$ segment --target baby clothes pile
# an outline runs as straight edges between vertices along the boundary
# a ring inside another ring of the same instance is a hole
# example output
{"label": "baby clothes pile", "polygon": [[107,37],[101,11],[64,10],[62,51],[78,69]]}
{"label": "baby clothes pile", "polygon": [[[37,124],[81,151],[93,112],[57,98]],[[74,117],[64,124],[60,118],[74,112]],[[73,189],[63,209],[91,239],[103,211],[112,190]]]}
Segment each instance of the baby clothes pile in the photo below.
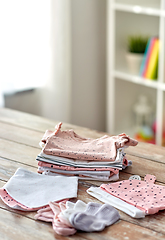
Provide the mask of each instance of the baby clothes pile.
{"label": "baby clothes pile", "polygon": [[139,180],[135,179],[131,180],[132,179],[109,184],[103,184],[99,187],[92,187],[87,190],[88,193],[94,197],[105,203],[109,203],[110,205],[115,207],[135,218],[140,218],[145,217],[145,215],[157,213],[159,210],[165,210],[165,187],[163,186],[154,184],[156,177],[152,175],[147,174],[144,179],[144,181]]}
{"label": "baby clothes pile", "polygon": [[70,176],[76,176],[80,179],[92,180],[109,181],[114,181],[119,179],[119,171],[131,164],[131,161],[127,161],[124,151],[125,148],[129,146],[136,146],[138,142],[136,140],[132,139],[124,133],[119,135],[110,137],[106,135],[98,139],[84,138],[78,135],[72,130],[61,131],[61,127],[62,123],[59,123],[56,127],[55,132],[47,130],[44,135],[41,141],[42,146],[42,150],[36,159],[38,162],[38,172],[48,175],[53,175],[57,176],[61,175]]}
{"label": "baby clothes pile", "polygon": [[56,176],[58,177],[47,176],[32,172],[22,168],[18,168],[14,175],[10,178],[8,182],[0,190],[0,194],[2,201],[10,207],[18,210],[27,211],[35,211],[48,205],[51,200],[57,202],[77,197],[78,183],[78,177],[72,177],[66,180],[66,176]]}
{"label": "baby clothes pile", "polygon": [[48,207],[44,209],[38,210],[38,211],[35,217],[36,219],[48,222],[52,222],[52,225],[55,232],[60,235],[66,236],[75,234],[77,230],[87,231],[85,232],[101,231],[107,226],[111,225],[120,219],[120,216],[117,210],[108,204],[103,204],[95,203],[91,202],[87,204],[80,200],[75,203],[69,201],[57,203],[50,202]]}
{"label": "baby clothes pile", "polygon": [[109,226],[118,221],[120,217],[118,211],[111,206],[107,204],[90,203],[86,204],[79,200],[75,203],[68,201],[69,199],[77,197],[78,179],[77,177],[55,176],[48,176],[32,172],[22,168],[18,168],[14,175],[10,178],[8,182],[0,190],[0,196],[3,202],[10,207],[14,209],[25,211],[34,211],[39,210],[35,216],[35,220],[36,219],[48,222],[52,222],[53,229],[57,234],[65,236],[72,235],[78,230],[87,231],[85,232],[99,231],[103,230],[107,226]]}

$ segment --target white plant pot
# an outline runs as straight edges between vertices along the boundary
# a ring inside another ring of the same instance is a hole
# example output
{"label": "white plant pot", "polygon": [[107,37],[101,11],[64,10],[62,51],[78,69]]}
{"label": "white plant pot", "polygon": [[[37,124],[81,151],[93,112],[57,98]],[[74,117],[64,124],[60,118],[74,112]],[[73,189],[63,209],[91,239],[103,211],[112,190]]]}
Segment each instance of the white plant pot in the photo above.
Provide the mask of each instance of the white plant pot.
{"label": "white plant pot", "polygon": [[143,56],[143,54],[131,53],[126,53],[126,58],[128,69],[128,70],[130,73],[135,75],[139,75],[140,67],[142,62]]}

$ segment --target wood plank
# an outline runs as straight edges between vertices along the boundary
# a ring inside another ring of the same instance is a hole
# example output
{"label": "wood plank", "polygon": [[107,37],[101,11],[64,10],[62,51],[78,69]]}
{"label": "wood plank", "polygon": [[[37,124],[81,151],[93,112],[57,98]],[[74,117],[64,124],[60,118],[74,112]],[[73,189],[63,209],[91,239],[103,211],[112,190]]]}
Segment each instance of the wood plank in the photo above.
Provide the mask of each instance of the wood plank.
{"label": "wood plank", "polygon": [[[134,219],[125,214],[120,211],[119,212],[122,220],[117,223],[118,224],[122,222],[122,226],[126,227],[128,231],[125,230],[125,235],[123,235],[123,232],[118,229],[117,231],[115,225],[105,229],[102,233],[101,231],[101,236],[100,235],[99,233],[90,233],[90,235],[87,233],[82,233],[85,234],[85,239],[97,239],[102,238],[102,235],[104,235],[105,239],[109,239],[109,231],[111,231],[112,237],[114,233],[114,239],[122,239],[123,236],[128,236],[130,237],[130,228],[133,228],[133,231],[137,232],[140,231],[140,226],[141,228],[141,232],[145,233],[149,238],[149,240],[153,233],[153,235],[161,237],[163,235],[160,235],[165,233],[164,224],[165,218],[165,214],[163,210],[159,213],[151,216],[146,216],[146,218],[144,219]],[[0,199],[0,209],[3,209],[8,211],[12,213],[16,213],[22,220],[23,218],[24,217],[29,218],[34,221],[34,218],[35,212],[25,212],[17,210],[12,209],[7,206]],[[86,188],[80,181],[79,185],[78,198],[87,203],[91,201],[94,202],[101,202],[86,193]],[[144,236],[143,233],[139,239],[143,239]],[[38,223],[42,225],[43,223],[39,221],[37,221]],[[81,236],[81,233],[78,233],[77,236]],[[116,235],[117,232],[120,232],[120,234]],[[156,232],[160,232],[161,234],[156,234],[158,233]],[[2,219],[0,217],[0,223]],[[129,238],[131,239],[135,239],[136,238]],[[12,223],[10,224],[13,224],[13,220]],[[0,183],[2,186],[1,182]]]}
{"label": "wood plank", "polygon": [[[10,109],[4,108],[0,108],[0,120],[1,122],[13,124],[13,125],[22,127],[37,131],[45,132],[48,129],[54,131],[55,129],[55,125],[59,123],[60,121],[61,120],[57,121],[48,119],[38,116],[31,114],[18,111]],[[78,134],[79,134],[85,137],[91,137],[95,138],[103,136],[106,133],[95,130],[83,127],[79,128],[81,127],[74,125],[66,123],[63,123],[62,128],[63,130],[72,129]]]}
{"label": "wood plank", "polygon": [[134,156],[141,157],[155,161],[161,162],[164,163],[165,161],[165,147],[160,146],[152,144],[139,142],[137,146],[135,147],[130,147],[126,149],[125,150],[126,153]]}
{"label": "wood plank", "polygon": [[6,182],[7,181],[4,181],[0,180],[0,188],[2,188]]}
{"label": "wood plank", "polygon": [[2,139],[0,139],[0,157],[5,158],[21,163],[23,163],[30,166],[37,166],[37,164],[36,159],[35,161],[37,154],[41,151],[38,149],[33,147],[20,144],[6,140]]}
{"label": "wood plank", "polygon": [[[65,238],[54,234],[50,223],[48,224],[34,220],[35,212],[24,212],[14,210],[8,207],[0,199],[0,239],[22,239],[22,235],[25,239],[42,239],[43,235],[45,239],[106,239],[165,239],[165,232],[164,228],[165,216],[165,211],[161,211],[158,213],[153,215],[147,216],[143,219],[134,219],[120,211],[121,220],[114,225],[105,229],[102,233],[87,233],[79,232],[72,237]],[[1,164],[0,173],[0,187],[2,187],[5,183],[14,173],[18,167],[23,167],[32,171],[36,172],[37,168],[37,163],[35,159],[40,150],[38,143],[46,129],[54,130],[54,126],[59,122],[46,119],[33,115],[19,112],[14,110],[4,109],[0,109],[0,146],[0,160]],[[135,147],[130,147],[126,149],[127,153],[127,158],[133,162],[133,165],[120,172],[120,180],[127,179],[133,174],[139,174],[143,178],[146,173],[154,174],[157,178],[157,183],[164,185],[165,183],[164,169],[165,163],[165,154],[164,147],[160,147],[150,144],[140,143]],[[79,181],[78,198],[86,202],[93,201],[100,202],[86,193],[86,189],[93,185],[94,186],[99,186],[104,182],[94,181]],[[62,130],[71,129],[71,128],[78,134],[85,137],[97,138],[103,136],[105,133],[95,131],[87,128],[83,128],[69,124],[62,124]],[[15,229],[19,228],[17,237]],[[37,234],[41,228],[41,233]],[[48,231],[49,236],[46,235]],[[5,221],[5,215],[7,220]],[[35,238],[33,236],[35,233]]]}
{"label": "wood plank", "polygon": [[[1,129],[0,134],[0,138],[2,138],[6,140],[17,141],[15,142],[38,148],[37,155],[40,151],[39,142],[40,140],[43,135],[43,133],[36,131],[22,128],[8,124],[0,123],[0,127]],[[143,148],[143,144],[140,144],[140,148],[143,150],[140,150],[138,146],[134,147],[130,147],[126,149],[128,159],[134,159],[133,155],[138,155],[144,158],[144,159],[148,159],[153,160],[153,163],[151,163],[151,166],[155,165],[154,161],[160,162],[165,163],[165,154],[164,147],[157,148],[155,145],[149,144],[145,144]],[[137,151],[137,149],[139,150],[139,154],[134,154],[134,152],[138,152]],[[8,142],[5,146],[10,145],[12,144]],[[17,147],[13,146],[14,149],[18,149],[18,144]],[[132,149],[135,151],[131,151],[127,149]],[[132,172],[133,175],[136,172]],[[154,170],[154,167],[151,169]],[[27,153],[29,155],[28,150]],[[141,156],[140,152],[142,152]],[[158,155],[159,152],[159,157]]]}
{"label": "wood plank", "polygon": [[105,240],[110,240],[108,239],[115,240],[142,240],[147,239],[152,240],[161,239],[165,239],[165,235],[148,229],[146,228],[122,221],[119,221],[112,226],[106,228],[99,234],[95,232],[91,234],[92,233],[79,233],[78,236],[83,236],[86,238],[84,239],[91,240],[93,239],[98,240],[102,239]]}
{"label": "wood plank", "polygon": [[125,172],[137,175],[141,175],[139,176],[143,177],[147,174],[151,174],[156,176],[157,180],[157,181],[165,183],[165,176],[164,171],[165,167],[165,163],[154,162],[154,161],[137,157],[128,155],[128,158],[131,159],[132,159],[132,166],[126,168],[124,171]]}
{"label": "wood plank", "polygon": [[[44,133],[47,128],[48,127],[46,127],[40,132],[37,130],[33,131],[35,130],[28,129],[21,127],[20,129],[19,124],[22,121],[17,118],[16,119],[17,114],[16,113],[15,119],[15,124],[17,124],[17,126],[9,124],[10,123],[10,117],[8,120],[8,124],[0,122],[0,126],[1,130],[0,134],[0,138],[6,139],[22,143],[31,146],[39,148],[39,142]],[[142,143],[138,142],[140,143],[135,147],[130,147],[126,149],[126,153],[130,155],[141,157],[155,161],[161,162],[164,163],[165,161],[165,148],[163,147],[151,144]],[[87,137],[96,138],[100,137],[104,135],[104,133],[91,130],[86,128],[82,128],[77,126],[76,127],[74,126],[73,128],[76,132],[82,136]],[[64,123],[62,127],[63,131],[64,130],[72,128],[72,125]],[[23,119],[27,116],[27,114],[21,113],[19,111],[20,118]],[[32,115],[34,119],[41,120],[42,123],[43,119]],[[46,126],[46,124],[46,123],[50,121],[48,119],[44,126]],[[52,131],[54,128],[54,123],[56,122],[53,122],[53,127]],[[9,112],[8,114],[8,118],[10,116]],[[24,121],[23,120],[24,125],[26,125]],[[33,128],[36,125],[34,124]]]}
{"label": "wood plank", "polygon": [[20,240],[24,239],[28,240],[35,239],[33,240],[42,239],[50,239],[54,240],[54,233],[51,224],[47,224],[43,222],[42,225],[40,222],[32,220],[32,219],[24,217],[18,214],[7,211],[3,209],[0,209],[0,239],[9,240]]}
{"label": "wood plank", "polygon": [[33,130],[17,126],[0,122],[0,130],[1,128],[0,134],[0,138],[23,144],[30,146],[35,147],[39,149],[40,149],[39,145],[39,141],[40,141],[44,133],[45,132],[40,132]]}
{"label": "wood plank", "polygon": [[4,181],[8,181],[13,175],[17,169],[21,167],[33,172],[37,172],[37,167],[31,166],[26,165],[22,163],[14,162],[11,160],[5,159],[0,157],[0,165],[1,163],[0,172],[0,179]]}
{"label": "wood plank", "polygon": [[[0,134],[0,138],[4,139],[9,140],[23,144],[31,146],[38,148],[40,148],[39,146],[39,142],[41,139],[43,135],[46,130],[42,132],[40,131],[29,129],[22,127],[14,125],[12,125],[9,123],[0,122],[0,130],[1,128]],[[93,132],[92,130],[88,132],[86,132],[86,134],[83,133],[85,132],[81,130],[81,128],[77,131],[83,135],[86,135],[86,137],[90,137],[94,138],[95,137],[99,137],[99,133],[98,135],[95,131]],[[67,125],[66,127],[65,124],[62,127],[63,131],[67,129]]]}
{"label": "wood plank", "polygon": [[[0,157],[15,161],[19,163],[23,163],[29,166],[37,167],[37,161],[35,160],[37,155],[40,151],[40,149],[35,148],[21,144],[2,139],[0,139],[0,146],[1,144],[0,153]],[[128,155],[127,154],[127,158],[132,160],[133,164],[131,167],[127,167],[124,171],[130,174],[137,174],[143,177],[147,174],[152,174],[156,176],[157,177],[157,181],[165,183],[165,179],[164,170],[165,165],[164,163],[154,162],[150,160]]]}
{"label": "wood plank", "polygon": [[[6,121],[7,123],[0,122],[2,131],[0,134],[0,138],[9,139],[26,144],[32,146],[38,147],[38,143],[46,129],[54,130],[54,126],[59,122],[55,121],[46,119],[37,116],[8,109],[0,109],[0,121]],[[149,159],[160,162],[165,162],[165,148],[160,146],[144,143],[139,142],[139,144],[135,147],[130,147],[126,149],[126,153],[131,155],[140,157],[143,156],[143,158]],[[93,130],[69,124],[64,123],[62,126],[62,130],[73,129],[78,134],[85,137],[97,138],[102,136],[106,134],[106,133]],[[31,131],[35,129],[35,132]],[[13,126],[10,124],[14,124]],[[27,128],[29,129],[22,129]]]}
{"label": "wood plank", "polygon": [[40,131],[44,131],[48,128],[53,130],[55,125],[59,122],[55,121],[37,116],[32,114],[22,112],[11,109],[4,108],[0,108],[0,121],[4,122],[5,123],[9,123],[14,125],[23,127]]}
{"label": "wood plank", "polygon": [[86,233],[78,231],[76,234],[70,237],[66,237],[60,236],[54,233],[51,224],[32,220],[5,210],[0,208],[0,216],[1,214],[0,223],[0,230],[1,228],[0,235],[1,239],[10,240],[22,240],[22,238],[29,240],[46,239],[73,239],[77,240],[86,239],[105,239],[103,240],[113,239],[117,240],[122,239],[159,239],[164,239],[164,235],[136,225],[122,221],[119,221],[112,226],[105,228],[101,233],[97,232],[91,233]]}

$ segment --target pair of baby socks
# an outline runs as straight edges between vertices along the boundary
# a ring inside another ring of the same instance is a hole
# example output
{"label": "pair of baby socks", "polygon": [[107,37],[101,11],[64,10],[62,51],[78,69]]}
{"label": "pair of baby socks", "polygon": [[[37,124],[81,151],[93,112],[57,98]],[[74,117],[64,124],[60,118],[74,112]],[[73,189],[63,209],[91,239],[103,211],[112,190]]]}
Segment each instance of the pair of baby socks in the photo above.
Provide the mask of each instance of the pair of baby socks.
{"label": "pair of baby socks", "polygon": [[120,216],[117,210],[108,204],[102,204],[91,202],[87,204],[80,200],[75,203],[68,201],[59,203],[54,203],[50,202],[48,207],[44,209],[38,211],[35,217],[36,219],[51,222],[56,233],[63,236],[72,235],[78,230],[89,232],[96,231],[101,231],[107,226],[111,225],[120,219]]}

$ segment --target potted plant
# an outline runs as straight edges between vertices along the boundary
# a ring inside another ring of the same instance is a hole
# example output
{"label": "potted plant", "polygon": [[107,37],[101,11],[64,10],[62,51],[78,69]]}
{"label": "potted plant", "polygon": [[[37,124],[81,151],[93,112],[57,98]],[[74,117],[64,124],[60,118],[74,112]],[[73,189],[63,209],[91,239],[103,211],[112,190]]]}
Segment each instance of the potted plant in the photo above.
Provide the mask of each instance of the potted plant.
{"label": "potted plant", "polygon": [[128,67],[129,72],[133,74],[139,74],[139,72],[142,60],[146,47],[147,43],[149,39],[149,37],[138,35],[131,35],[133,36],[129,36],[127,40],[127,52],[126,56]]}

